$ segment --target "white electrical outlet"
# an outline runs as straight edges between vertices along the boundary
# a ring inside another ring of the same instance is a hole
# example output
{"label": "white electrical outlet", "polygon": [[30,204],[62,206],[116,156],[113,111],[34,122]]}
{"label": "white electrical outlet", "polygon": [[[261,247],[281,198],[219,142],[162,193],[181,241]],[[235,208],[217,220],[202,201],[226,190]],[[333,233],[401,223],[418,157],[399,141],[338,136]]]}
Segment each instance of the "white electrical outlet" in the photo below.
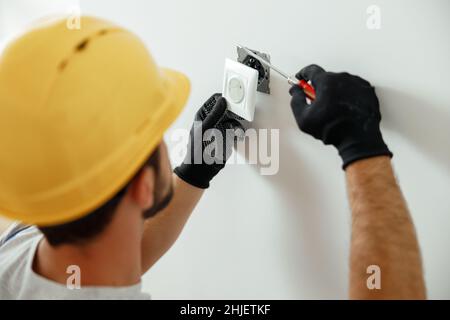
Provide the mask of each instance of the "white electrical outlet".
{"label": "white electrical outlet", "polygon": [[234,113],[247,120],[252,121],[254,116],[258,78],[258,71],[233,60],[227,59],[226,58],[225,65],[223,87],[223,97],[225,97],[228,103],[228,109]]}

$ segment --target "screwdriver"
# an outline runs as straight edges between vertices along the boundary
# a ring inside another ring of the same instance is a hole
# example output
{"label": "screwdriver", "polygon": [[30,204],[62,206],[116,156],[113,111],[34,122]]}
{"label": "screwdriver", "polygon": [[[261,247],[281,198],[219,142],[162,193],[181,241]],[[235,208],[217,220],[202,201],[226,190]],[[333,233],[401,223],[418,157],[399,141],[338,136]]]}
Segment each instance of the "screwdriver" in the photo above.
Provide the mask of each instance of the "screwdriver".
{"label": "screwdriver", "polygon": [[316,96],[316,94],[314,88],[303,79],[299,80],[290,76],[276,67],[271,64],[263,58],[257,55],[246,47],[239,45],[237,45],[238,48],[244,50],[247,54],[261,62],[263,64],[272,69],[278,73],[287,80],[290,85],[296,85],[300,87],[305,93],[310,100],[315,100]]}

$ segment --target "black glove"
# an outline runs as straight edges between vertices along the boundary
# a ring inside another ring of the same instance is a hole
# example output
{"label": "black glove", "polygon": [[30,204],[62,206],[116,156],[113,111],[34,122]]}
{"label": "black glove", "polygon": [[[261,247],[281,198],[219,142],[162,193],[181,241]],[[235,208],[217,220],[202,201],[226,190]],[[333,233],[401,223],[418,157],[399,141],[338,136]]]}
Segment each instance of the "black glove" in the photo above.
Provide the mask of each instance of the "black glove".
{"label": "black glove", "polygon": [[303,90],[295,85],[289,90],[292,97],[291,106],[297,123],[301,130],[322,141],[326,146],[330,144],[336,147],[343,161],[343,169],[353,162],[362,159],[382,155],[393,156],[383,140],[379,125],[381,118],[378,100],[374,89],[369,82],[359,77],[345,73],[337,73],[327,72],[318,65],[310,65],[299,72],[296,77],[311,82],[316,91],[316,99],[308,106]]}
{"label": "black glove", "polygon": [[190,184],[199,188],[208,188],[211,180],[224,166],[230,156],[236,139],[243,137],[245,129],[242,122],[242,118],[227,110],[227,101],[219,93],[213,95],[198,111],[195,116],[195,120],[190,132],[190,136],[187,150],[187,154],[182,164],[173,170],[181,179]]}

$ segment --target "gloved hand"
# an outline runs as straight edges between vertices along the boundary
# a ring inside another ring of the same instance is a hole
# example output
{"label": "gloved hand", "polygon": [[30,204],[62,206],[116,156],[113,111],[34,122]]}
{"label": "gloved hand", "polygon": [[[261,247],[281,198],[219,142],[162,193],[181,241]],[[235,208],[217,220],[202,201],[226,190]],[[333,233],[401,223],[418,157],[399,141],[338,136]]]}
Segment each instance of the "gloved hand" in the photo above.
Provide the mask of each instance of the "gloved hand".
{"label": "gloved hand", "polygon": [[362,159],[382,155],[393,156],[383,140],[379,125],[381,118],[378,100],[374,89],[369,82],[359,77],[345,73],[337,73],[327,72],[319,66],[311,65],[301,70],[296,76],[299,79],[310,80],[316,92],[316,98],[309,106],[305,99],[305,93],[297,86],[293,86],[290,90],[291,98],[291,107],[297,123],[301,130],[322,141],[327,145],[331,144],[336,147],[343,161],[343,169],[353,162]]}
{"label": "gloved hand", "polygon": [[198,111],[195,116],[195,120],[190,132],[187,154],[182,164],[174,169],[174,173],[178,175],[181,179],[190,184],[199,188],[208,188],[210,182],[217,173],[225,167],[225,163],[231,155],[234,144],[237,138],[243,137],[245,129],[241,118],[233,113],[227,110],[227,101],[219,93],[212,95]]}

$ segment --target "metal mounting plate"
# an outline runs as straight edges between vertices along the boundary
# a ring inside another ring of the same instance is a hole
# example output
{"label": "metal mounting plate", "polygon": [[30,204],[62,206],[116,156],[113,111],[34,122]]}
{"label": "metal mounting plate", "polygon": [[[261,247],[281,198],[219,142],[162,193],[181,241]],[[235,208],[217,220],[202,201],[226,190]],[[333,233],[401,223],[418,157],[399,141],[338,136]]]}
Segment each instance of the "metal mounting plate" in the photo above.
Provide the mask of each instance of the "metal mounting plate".
{"label": "metal mounting plate", "polygon": [[[250,56],[241,48],[237,47],[237,52],[238,56],[237,61],[254,69],[258,70],[258,80],[257,91],[268,94],[270,94],[270,68],[262,64],[256,59]],[[260,52],[252,49],[248,49],[256,54],[256,55],[261,57],[270,63],[270,55],[265,53]]]}

